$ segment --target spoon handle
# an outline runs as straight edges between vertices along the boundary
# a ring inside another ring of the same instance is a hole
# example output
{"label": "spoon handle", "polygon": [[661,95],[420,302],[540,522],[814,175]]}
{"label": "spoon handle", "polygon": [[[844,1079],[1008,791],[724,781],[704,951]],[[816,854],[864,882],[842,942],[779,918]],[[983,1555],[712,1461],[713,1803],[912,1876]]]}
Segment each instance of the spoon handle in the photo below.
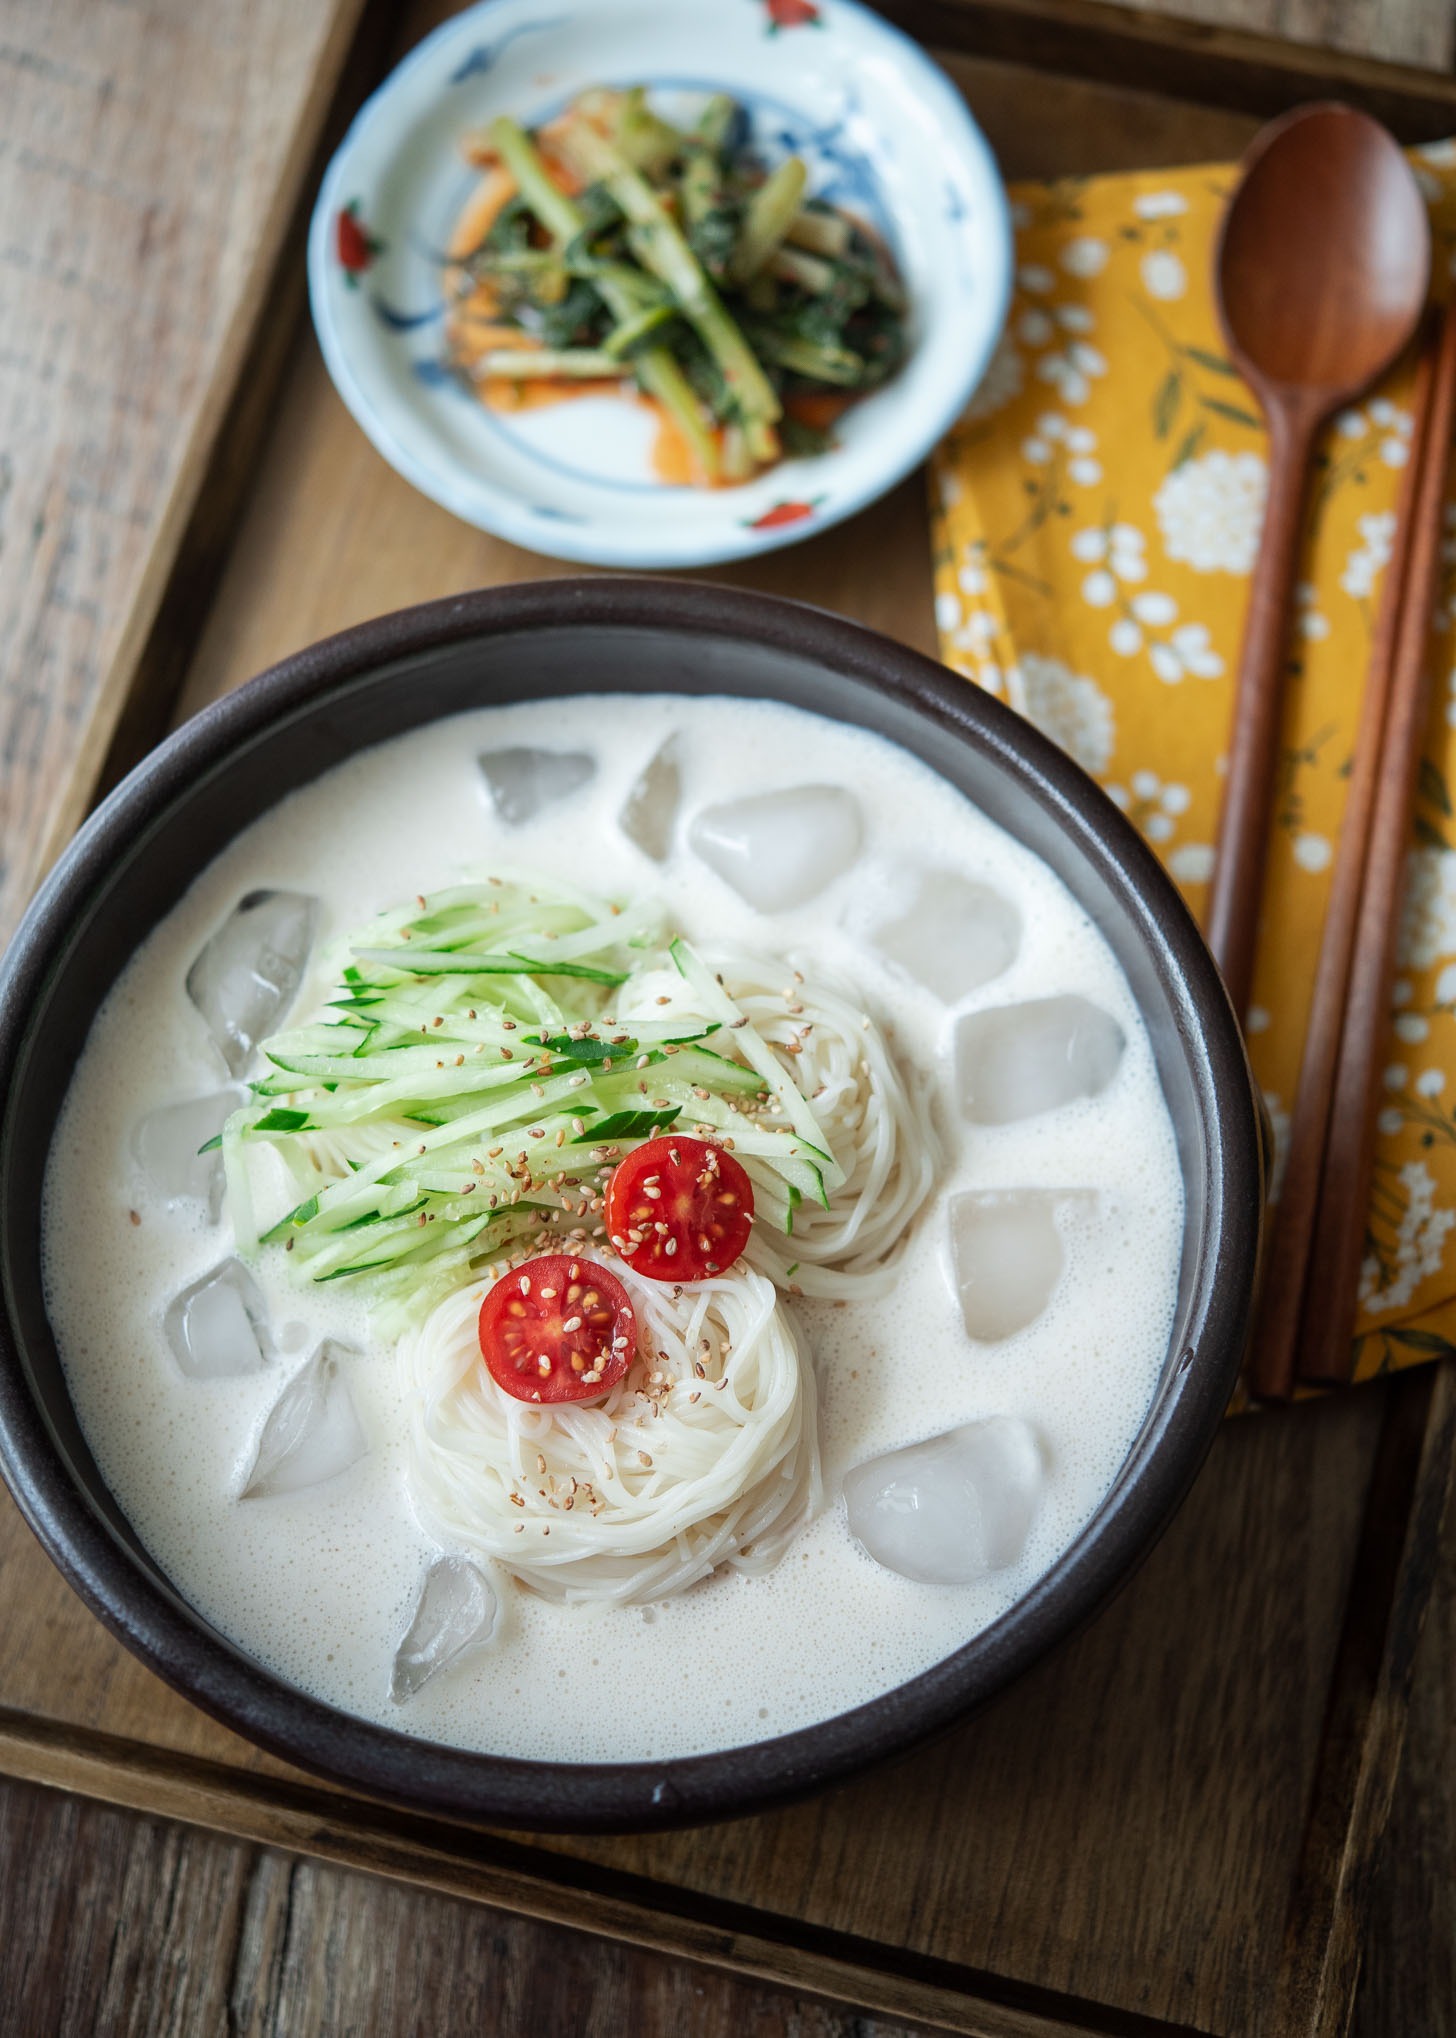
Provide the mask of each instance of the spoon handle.
{"label": "spoon handle", "polygon": [[1206,936],[1223,974],[1240,1024],[1245,1020],[1250,999],[1264,879],[1277,782],[1289,622],[1297,571],[1309,461],[1318,418],[1292,404],[1269,406],[1270,460],[1268,496],[1243,638],[1214,872],[1208,905]]}

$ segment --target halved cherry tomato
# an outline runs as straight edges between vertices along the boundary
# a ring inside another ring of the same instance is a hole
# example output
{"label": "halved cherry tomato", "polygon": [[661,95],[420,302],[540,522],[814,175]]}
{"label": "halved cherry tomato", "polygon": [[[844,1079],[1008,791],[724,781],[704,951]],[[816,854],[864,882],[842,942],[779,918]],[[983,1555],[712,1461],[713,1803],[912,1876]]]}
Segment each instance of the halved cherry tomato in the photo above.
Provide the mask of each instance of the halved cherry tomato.
{"label": "halved cherry tomato", "polygon": [[694,1137],[668,1135],[650,1140],[624,1158],[613,1173],[606,1194],[607,1235],[635,1272],[660,1281],[691,1282],[725,1270],[741,1255],[749,1238],[754,1206],[751,1182],[741,1164],[729,1153]]}
{"label": "halved cherry tomato", "polygon": [[483,1358],[493,1379],[505,1392],[522,1401],[548,1403],[594,1400],[606,1394],[626,1373],[635,1348],[636,1326],[632,1305],[622,1284],[599,1264],[583,1257],[552,1255],[528,1260],[498,1281],[483,1298],[477,1330]]}

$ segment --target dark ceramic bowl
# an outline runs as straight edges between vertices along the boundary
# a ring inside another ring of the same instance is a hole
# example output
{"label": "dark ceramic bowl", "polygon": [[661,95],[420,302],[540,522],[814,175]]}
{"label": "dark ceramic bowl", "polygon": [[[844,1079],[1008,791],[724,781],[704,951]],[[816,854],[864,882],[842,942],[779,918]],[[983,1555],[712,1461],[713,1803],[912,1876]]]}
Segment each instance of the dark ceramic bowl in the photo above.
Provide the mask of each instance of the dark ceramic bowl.
{"label": "dark ceramic bowl", "polygon": [[[515,1826],[565,1830],[643,1828],[748,1811],[808,1790],[935,1732],[985,1702],[1105,1603],[1164,1529],[1204,1458],[1235,1380],[1246,1333],[1261,1221],[1262,1157],[1258,1107],[1233,1012],[1194,924],[1143,840],[1086,775],[1024,721],[932,662],[848,623],[794,604],[695,584],[591,578],[500,589],[390,615],[300,653],[197,717],[144,762],[93,816],[42,889],[8,953],[0,980],[0,1465],[22,1511],[65,1576],[117,1637],[186,1696],[268,1750],[347,1785],[419,1808]],[[565,1766],[471,1755],[349,1717],[291,1688],[231,1645],[186,1604],[142,1547],[101,1479],[72,1410],[42,1298],[38,1188],[58,1111],[96,1009],[133,950],[229,838],[282,795],[358,750],[430,719],[491,702],[593,691],[710,693],[774,697],[876,731],[925,760],[1056,871],[1106,934],[1141,1002],[1180,1145],[1188,1209],[1176,1322],[1154,1405],[1113,1489],[1076,1543],[1007,1615],[927,1673],[858,1709],[776,1740],[668,1763]]]}

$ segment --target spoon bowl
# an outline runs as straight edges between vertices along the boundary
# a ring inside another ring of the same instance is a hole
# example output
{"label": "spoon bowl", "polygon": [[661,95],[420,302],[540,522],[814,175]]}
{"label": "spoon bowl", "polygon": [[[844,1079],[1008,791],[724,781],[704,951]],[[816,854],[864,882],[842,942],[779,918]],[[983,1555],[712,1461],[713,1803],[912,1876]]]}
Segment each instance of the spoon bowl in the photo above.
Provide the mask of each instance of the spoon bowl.
{"label": "spoon bowl", "polygon": [[1377,378],[1407,344],[1426,295],[1431,260],[1425,204],[1400,148],[1384,128],[1364,114],[1338,104],[1306,108],[1264,130],[1245,162],[1244,174],[1226,213],[1216,262],[1220,309],[1232,357],[1250,383],[1298,391],[1324,415]]}
{"label": "spoon bowl", "polygon": [[1226,209],[1215,260],[1217,307],[1230,355],[1260,404],[1270,433],[1269,484],[1260,548],[1249,597],[1206,931],[1239,1017],[1247,1014],[1253,983],[1260,905],[1275,799],[1291,599],[1297,575],[1307,480],[1317,432],[1333,413],[1356,398],[1390,366],[1414,337],[1424,312],[1430,274],[1430,229],[1424,201],[1396,141],[1377,122],[1349,107],[1322,104],[1297,110],[1261,131],[1245,159],[1242,177]]}

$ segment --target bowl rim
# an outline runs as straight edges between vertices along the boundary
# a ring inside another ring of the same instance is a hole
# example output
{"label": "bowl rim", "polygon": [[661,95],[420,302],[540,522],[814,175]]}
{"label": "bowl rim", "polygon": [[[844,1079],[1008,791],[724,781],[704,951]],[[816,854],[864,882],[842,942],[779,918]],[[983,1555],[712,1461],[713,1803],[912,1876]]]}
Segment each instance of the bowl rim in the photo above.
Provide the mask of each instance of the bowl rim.
{"label": "bowl rim", "polygon": [[408,659],[476,640],[551,630],[633,630],[741,641],[803,659],[903,703],[953,741],[968,743],[1057,820],[1125,904],[1175,1005],[1207,1131],[1212,1225],[1192,1297],[1192,1341],[1097,1515],[1041,1579],[997,1621],[925,1673],[843,1714],[764,1742],[664,1761],[564,1764],[473,1753],[357,1718],[295,1689],[236,1649],[148,1576],[94,1509],[31,1393],[13,1307],[9,1228],[0,1237],[0,1470],[28,1523],[68,1581],[113,1634],[166,1682],[248,1740],[343,1787],[424,1812],[539,1831],[639,1831],[755,1812],[805,1794],[930,1737],[977,1709],[1088,1620],[1129,1577],[1177,1510],[1213,1441],[1238,1372],[1248,1325],[1261,1219],[1263,1157],[1258,1107],[1241,1035],[1218,972],[1180,895],[1137,830],[1069,756],[1009,708],[922,654],[855,623],[797,602],[692,581],[591,577],[494,587],[390,613],[310,645],[200,712],[144,759],[93,813],[43,883],[0,965],[0,1167],[7,1169],[14,1078],[34,1008],[71,930],[127,847],[159,826],[194,784],[276,723]]}
{"label": "bowl rim", "polygon": [[383,458],[412,486],[455,517],[527,550],[571,564],[607,566],[633,571],[694,570],[781,549],[828,530],[887,494],[921,463],[955,422],[981,382],[1001,339],[1011,302],[1015,266],[1011,206],[1000,167],[986,135],[947,75],[912,37],[861,0],[832,0],[833,6],[869,25],[915,82],[921,101],[983,182],[990,212],[985,230],[993,303],[982,344],[964,351],[961,371],[920,431],[899,439],[898,450],[878,470],[834,505],[800,521],[768,526],[731,525],[712,543],[692,539],[647,546],[633,538],[630,517],[612,529],[590,522],[581,527],[540,517],[499,489],[487,515],[456,481],[451,470],[420,456],[404,442],[362,386],[334,311],[330,290],[333,224],[353,152],[388,111],[396,89],[443,48],[476,32],[475,24],[502,0],[477,0],[421,39],[362,103],[324,170],[310,219],[305,253],[311,320],[329,377],[356,424]]}

